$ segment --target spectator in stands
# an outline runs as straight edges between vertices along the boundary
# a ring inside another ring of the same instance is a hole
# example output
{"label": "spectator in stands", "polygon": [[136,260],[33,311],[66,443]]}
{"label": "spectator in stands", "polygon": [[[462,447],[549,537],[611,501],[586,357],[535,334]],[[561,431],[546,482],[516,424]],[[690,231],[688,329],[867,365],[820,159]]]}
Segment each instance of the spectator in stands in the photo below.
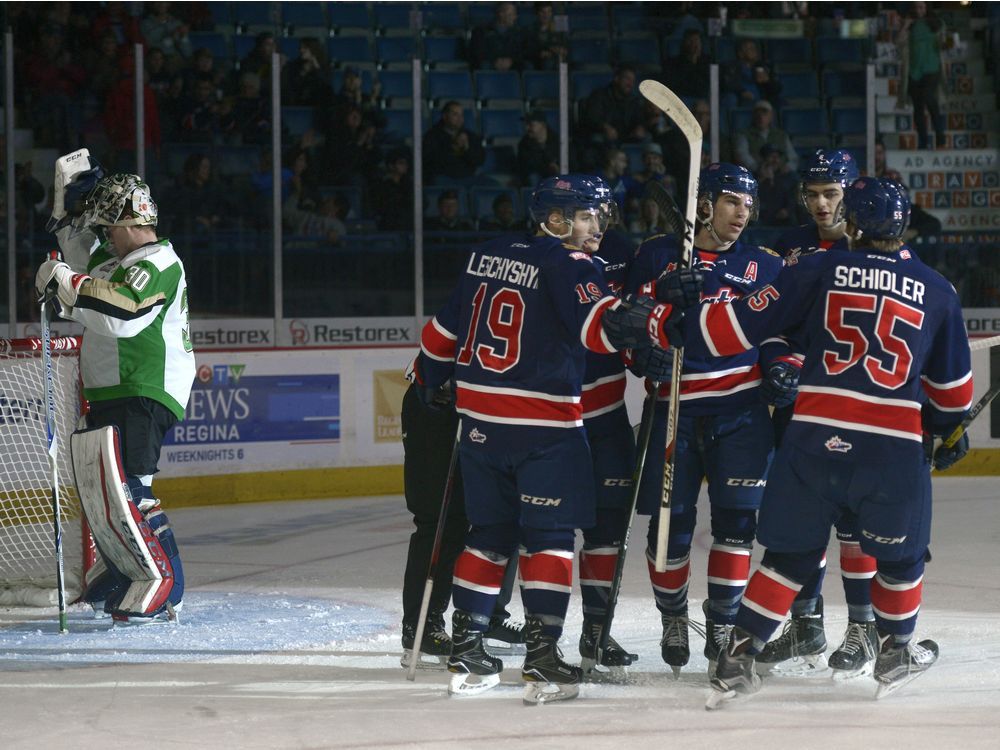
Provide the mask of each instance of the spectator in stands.
{"label": "spectator in stands", "polygon": [[230,217],[230,210],[225,201],[226,191],[213,176],[211,160],[206,153],[193,153],[185,161],[182,174],[170,202],[172,207],[171,222],[174,227],[180,226],[188,233],[214,230],[227,223]]}
{"label": "spectator in stands", "polygon": [[676,182],[673,176],[666,171],[662,147],[656,143],[649,143],[644,146],[642,155],[643,165],[643,170],[633,175],[634,181],[638,183],[637,188],[640,192],[648,182],[658,182],[672,195],[676,196]]}
{"label": "spectator in stands", "polygon": [[322,196],[318,201],[302,191],[300,183],[293,176],[290,195],[283,205],[282,216],[285,227],[294,235],[324,240],[331,245],[337,245],[346,233],[346,228],[340,216],[340,205],[335,195]]}
{"label": "spectator in stands", "polygon": [[902,52],[903,66],[902,79],[913,105],[914,115],[914,124],[918,134],[918,147],[923,150],[930,147],[926,117],[930,115],[935,134],[935,146],[941,149],[945,144],[944,118],[941,113],[938,89],[941,81],[941,50],[944,26],[940,18],[933,13],[928,13],[926,2],[914,2],[901,30],[897,45]]}
{"label": "spectator in stands", "polygon": [[517,25],[517,8],[514,2],[498,2],[495,8],[495,16],[492,23],[476,28],[472,34],[472,64],[479,69],[490,69],[500,70],[521,69],[524,65],[527,49],[525,36],[521,27]]}
{"label": "spectator in stands", "polygon": [[457,192],[453,190],[446,190],[439,195],[437,203],[437,215],[429,218],[425,223],[425,230],[430,231],[473,231],[473,226],[469,220],[460,216],[460,206]]}
{"label": "spectator in stands", "polygon": [[282,96],[284,104],[297,106],[329,107],[334,93],[329,83],[329,64],[325,49],[318,39],[313,36],[300,39],[299,56],[288,64],[283,71],[283,85]]}
{"label": "spectator in stands", "polygon": [[270,91],[271,67],[272,56],[276,49],[274,33],[265,31],[259,33],[256,38],[255,46],[241,62],[239,68],[241,81],[243,73],[252,73],[258,75],[259,87],[264,91]]}
{"label": "spectator in stands", "polygon": [[119,46],[124,47],[144,42],[138,20],[130,11],[126,2],[107,2],[94,19],[90,29],[94,40],[99,40],[105,31],[109,30],[114,34]]}
{"label": "spectator in stands", "polygon": [[189,36],[188,26],[170,13],[171,2],[154,2],[149,4],[150,12],[141,22],[140,29],[146,45],[150,47],[154,46],[163,50],[171,69],[177,69],[186,61],[190,59],[193,51]]}
{"label": "spectator in stands", "polygon": [[270,144],[272,126],[271,117],[271,102],[263,95],[260,76],[253,72],[240,73],[238,93],[235,97],[224,100],[220,109],[220,117],[221,127],[229,142],[236,145],[245,144]]}
{"label": "spectator in stands", "polygon": [[636,75],[632,66],[622,65],[617,68],[611,81],[607,86],[594,90],[581,104],[580,125],[584,151],[583,160],[585,168],[591,168],[595,160],[607,148],[616,148],[624,142],[641,142],[649,139],[649,134],[644,125],[644,106],[642,98],[635,95]]}
{"label": "spectator in stands", "polygon": [[770,143],[764,143],[759,150],[759,167],[757,171],[758,184],[759,222],[766,226],[790,226],[796,223],[796,214],[798,183],[795,173],[788,169],[783,151]]}
{"label": "spectator in stands", "polygon": [[640,198],[639,203],[639,210],[636,216],[629,222],[628,229],[629,233],[640,237],[644,239],[657,234],[661,234],[666,231],[664,222],[657,202],[651,198]]}
{"label": "spectator in stands", "polygon": [[513,201],[509,193],[501,193],[496,196],[492,203],[493,216],[481,220],[480,229],[485,231],[508,232],[523,230],[526,222],[518,220],[515,214]]}
{"label": "spectator in stands", "polygon": [[709,82],[710,60],[703,52],[702,34],[698,28],[689,28],[683,35],[679,54],[675,57],[664,60],[664,83],[681,97],[698,98],[707,98],[709,94]]}
{"label": "spectator in stands", "polygon": [[351,104],[343,113],[342,118],[326,135],[323,182],[333,185],[359,185],[373,174],[379,161],[375,124],[365,118],[360,108]]}
{"label": "spectator in stands", "polygon": [[188,92],[192,91],[196,82],[202,80],[210,81],[216,93],[216,98],[221,99],[223,94],[223,85],[224,73],[216,68],[214,58],[210,50],[206,48],[200,48],[193,54],[193,66],[184,70],[184,90]]}
{"label": "spectator in stands", "polygon": [[372,184],[370,191],[370,203],[379,231],[391,231],[410,230],[413,226],[413,186],[410,174],[410,157],[405,149],[400,148],[389,152],[385,160],[385,170],[382,176]]}
{"label": "spectator in stands", "polygon": [[372,84],[372,89],[370,93],[364,93],[362,89],[362,79],[360,71],[356,68],[349,66],[344,69],[344,75],[341,90],[336,96],[333,111],[334,117],[338,118],[349,106],[353,105],[361,109],[362,113],[380,129],[384,127],[385,119],[380,110],[379,99],[381,84],[376,77]]}
{"label": "spectator in stands", "polygon": [[798,156],[787,133],[783,130],[773,125],[774,115],[773,107],[769,101],[763,99],[754,104],[751,125],[737,134],[734,140],[734,156],[737,163],[756,173],[759,167],[759,156],[761,147],[767,142],[785,153],[788,169],[795,171],[798,166]]}
{"label": "spectator in stands", "polygon": [[471,182],[486,158],[481,137],[464,127],[464,113],[461,105],[455,101],[449,101],[444,105],[440,120],[425,133],[423,145],[425,177],[430,181],[440,182],[441,178],[445,180]]}
{"label": "spectator in stands", "polygon": [[566,59],[568,51],[568,40],[567,33],[556,29],[554,13],[554,6],[552,2],[535,2],[534,6],[535,20],[528,32],[527,46],[528,50],[528,57],[533,63],[535,68],[541,70],[551,70],[556,68],[561,60]]}
{"label": "spectator in stands", "polygon": [[554,131],[548,126],[544,111],[533,110],[525,116],[525,134],[521,139],[517,148],[517,168],[520,184],[524,186],[535,185],[544,178],[560,174],[559,164],[560,152],[558,138]]}
{"label": "spectator in stands", "polygon": [[[133,73],[134,65],[131,55],[122,58],[122,74],[119,80],[109,93],[106,99],[103,117],[105,127],[113,152],[109,161],[109,166],[120,164],[130,164],[136,147],[135,118],[135,86]],[[147,82],[143,84],[144,138],[146,149],[158,155],[161,143],[161,134],[159,112],[156,96]],[[156,164],[151,163],[158,160],[151,160],[147,166],[149,171],[155,170]],[[120,157],[126,161],[119,161]]]}
{"label": "spectator in stands", "polygon": [[[270,226],[272,214],[271,206],[273,198],[273,168],[272,153],[269,148],[261,148],[259,154],[259,163],[258,170],[249,176],[252,192],[250,199],[245,203],[247,213],[243,216],[256,226]],[[294,157],[284,160],[280,174],[282,203],[287,200],[291,190],[291,180],[293,176],[293,170],[286,165],[290,162],[294,163]]]}
{"label": "spectator in stands", "polygon": [[34,49],[27,55],[23,66],[24,86],[27,92],[29,119],[33,132],[36,146],[61,148],[77,142],[81,116],[79,104],[80,92],[86,88],[86,72],[73,60],[59,26],[45,25],[38,32],[38,42]]}
{"label": "spectator in stands", "polygon": [[211,142],[216,134],[221,133],[221,127],[220,118],[222,114],[222,109],[211,80],[202,79],[195,82],[189,98],[180,105],[179,127],[182,138],[187,141],[202,142]]}
{"label": "spectator in stands", "polygon": [[638,207],[635,201],[631,206],[628,200],[638,194],[638,183],[631,177],[627,175],[628,167],[628,158],[623,150],[616,148],[607,149],[603,162],[603,167],[600,175],[611,189],[614,199],[618,205],[619,213],[624,223],[627,223],[628,218]]}
{"label": "spectator in stands", "polygon": [[769,65],[761,59],[757,42],[752,39],[742,39],[738,45],[736,59],[723,67],[721,87],[723,94],[723,107],[727,110],[732,107],[749,105],[754,102],[767,99],[774,105],[779,103],[780,85],[773,75]]}
{"label": "spectator in stands", "polygon": [[148,83],[155,95],[160,115],[162,134],[165,141],[175,140],[179,126],[180,112],[180,99],[183,89],[183,80],[180,73],[167,71],[165,54],[158,47],[147,48],[145,67]]}
{"label": "spectator in stands", "polygon": [[[86,72],[87,87],[94,96],[99,106],[102,106],[108,94],[117,82],[121,74],[119,46],[114,33],[108,29],[99,39],[97,44],[84,50],[83,55],[83,65]],[[151,51],[147,53],[147,60],[151,55]]]}

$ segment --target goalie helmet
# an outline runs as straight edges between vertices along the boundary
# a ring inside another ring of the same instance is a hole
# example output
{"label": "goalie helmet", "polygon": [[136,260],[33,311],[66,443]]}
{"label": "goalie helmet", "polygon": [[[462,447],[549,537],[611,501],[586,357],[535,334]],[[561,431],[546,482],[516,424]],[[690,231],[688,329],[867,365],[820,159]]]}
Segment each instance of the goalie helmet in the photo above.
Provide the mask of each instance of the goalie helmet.
{"label": "goalie helmet", "polygon": [[752,200],[750,207],[751,211],[750,220],[756,220],[758,213],[758,203],[757,198],[758,184],[756,179],[750,171],[744,167],[729,163],[713,163],[701,171],[699,176],[698,193],[699,198],[707,197],[714,207],[716,200],[724,194],[748,195]]}
{"label": "goalie helmet", "polygon": [[[610,212],[603,207],[610,197],[611,192],[605,183],[603,191],[593,176],[578,174],[567,174],[548,178],[541,181],[532,193],[529,212],[533,222],[547,234],[562,239],[569,237],[572,233],[572,223],[577,211],[584,210],[593,212],[597,216],[602,233],[606,229]],[[555,235],[545,226],[552,212],[560,212],[569,228],[565,235]]]}
{"label": "goalie helmet", "polygon": [[871,178],[865,177],[854,182],[845,192],[844,202],[847,220],[861,231],[863,238],[870,240],[883,240],[900,239],[908,226],[911,206],[906,190],[900,183],[884,178]]}
{"label": "goalie helmet", "polygon": [[86,223],[104,226],[156,226],[158,214],[157,206],[151,197],[148,185],[136,174],[117,173],[100,179],[87,200]]}
{"label": "goalie helmet", "polygon": [[845,189],[859,178],[860,174],[857,162],[848,151],[840,149],[824,151],[823,149],[817,149],[800,171],[799,175],[802,187],[811,184],[823,184],[836,183],[841,185]]}

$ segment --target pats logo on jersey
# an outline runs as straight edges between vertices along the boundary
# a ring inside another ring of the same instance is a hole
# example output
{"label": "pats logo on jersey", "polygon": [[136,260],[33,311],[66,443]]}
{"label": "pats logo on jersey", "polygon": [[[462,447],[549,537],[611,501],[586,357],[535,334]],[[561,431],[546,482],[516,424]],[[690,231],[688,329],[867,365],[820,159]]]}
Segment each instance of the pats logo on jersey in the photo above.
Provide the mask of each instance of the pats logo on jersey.
{"label": "pats logo on jersey", "polygon": [[825,446],[829,451],[836,452],[846,453],[852,449],[853,445],[849,442],[842,440],[839,436],[835,435],[825,442]]}
{"label": "pats logo on jersey", "polygon": [[478,444],[482,444],[486,442],[487,436],[479,431],[474,427],[468,434],[469,439],[473,442]]}

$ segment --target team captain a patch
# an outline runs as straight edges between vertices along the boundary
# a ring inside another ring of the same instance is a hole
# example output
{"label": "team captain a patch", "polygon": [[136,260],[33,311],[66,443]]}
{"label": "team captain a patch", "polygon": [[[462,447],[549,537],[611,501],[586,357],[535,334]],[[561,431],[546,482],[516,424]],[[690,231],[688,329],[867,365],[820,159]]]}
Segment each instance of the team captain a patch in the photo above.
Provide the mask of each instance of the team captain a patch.
{"label": "team captain a patch", "polygon": [[852,449],[852,444],[842,439],[836,434],[825,442],[825,446],[829,451],[834,452],[846,453]]}

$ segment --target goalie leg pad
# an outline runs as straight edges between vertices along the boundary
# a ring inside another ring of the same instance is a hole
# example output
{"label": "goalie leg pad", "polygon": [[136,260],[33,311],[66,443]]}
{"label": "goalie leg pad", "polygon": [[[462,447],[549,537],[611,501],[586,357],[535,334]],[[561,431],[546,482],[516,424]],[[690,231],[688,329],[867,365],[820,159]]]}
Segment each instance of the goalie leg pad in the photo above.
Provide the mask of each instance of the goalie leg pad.
{"label": "goalie leg pad", "polygon": [[128,580],[128,586],[112,605],[112,614],[145,615],[155,613],[166,606],[174,581],[174,576],[170,560],[157,537],[134,503],[124,473],[117,430],[111,426],[75,432],[71,437],[71,450],[75,479],[82,506],[96,543],[104,559]]}
{"label": "goalie leg pad", "polygon": [[130,476],[128,482],[135,503],[159,542],[171,565],[174,580],[168,600],[175,608],[180,606],[184,591],[184,580],[183,569],[177,544],[167,516],[161,507],[159,499],[154,497],[150,486],[144,483],[142,478]]}

